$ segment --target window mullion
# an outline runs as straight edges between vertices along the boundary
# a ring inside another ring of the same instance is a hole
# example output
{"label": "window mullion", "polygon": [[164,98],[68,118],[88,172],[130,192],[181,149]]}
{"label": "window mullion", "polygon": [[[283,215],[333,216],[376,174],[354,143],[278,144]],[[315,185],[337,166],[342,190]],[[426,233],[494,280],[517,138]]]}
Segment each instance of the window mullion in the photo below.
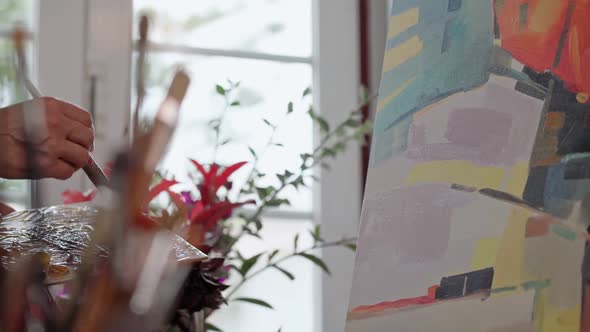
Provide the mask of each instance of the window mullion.
{"label": "window mullion", "polygon": [[147,49],[151,52],[162,52],[179,53],[192,55],[215,56],[239,58],[248,59],[273,61],[289,63],[301,63],[312,64],[312,57],[307,57],[291,56],[275,54],[236,50],[228,50],[209,48],[202,48],[185,45],[181,45],[160,43],[150,43]]}

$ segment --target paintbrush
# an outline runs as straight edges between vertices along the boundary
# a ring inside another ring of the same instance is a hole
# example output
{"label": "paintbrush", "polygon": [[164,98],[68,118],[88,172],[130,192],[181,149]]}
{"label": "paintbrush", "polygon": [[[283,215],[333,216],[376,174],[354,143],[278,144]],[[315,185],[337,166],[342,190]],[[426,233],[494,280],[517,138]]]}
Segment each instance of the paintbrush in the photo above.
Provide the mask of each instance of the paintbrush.
{"label": "paintbrush", "polygon": [[[118,194],[116,209],[109,212],[104,211],[93,238],[94,243],[107,243],[111,250],[110,270],[106,275],[93,279],[101,285],[101,280],[109,280],[110,285],[105,285],[102,291],[89,294],[83,306],[74,305],[77,301],[73,301],[65,320],[67,328],[83,325],[85,331],[98,331],[104,328],[104,323],[96,316],[108,317],[114,303],[119,303],[119,309],[127,311],[119,313],[118,318],[133,319],[133,317],[143,317],[142,321],[143,327],[154,327],[161,323],[188,272],[188,267],[171,264],[170,257],[173,248],[172,235],[168,230],[163,230],[158,227],[143,229],[135,224],[144,209],[146,194],[157,163],[163,155],[177,124],[179,107],[185,96],[189,83],[189,77],[182,71],[178,71],[170,86],[168,94],[158,110],[154,124],[150,131],[139,137],[138,144],[134,145],[130,153],[122,155],[115,163],[113,193]],[[82,261],[86,262],[80,270],[78,281],[74,294],[74,299],[82,298],[84,289],[93,289],[91,276],[94,258],[90,254]],[[126,297],[128,301],[127,306],[123,306]]]}
{"label": "paintbrush", "polygon": [[163,156],[175,130],[177,125],[180,107],[183,101],[190,83],[190,77],[180,68],[176,73],[169,88],[168,93],[159,108],[153,125],[147,133],[138,137],[137,145],[133,147],[133,158],[141,168],[137,169],[133,174],[134,181],[130,189],[133,191],[132,197],[137,200],[132,203],[135,208],[141,209],[144,205],[150,182],[158,162]]}
{"label": "paintbrush", "polygon": [[140,113],[145,96],[145,60],[147,49],[149,26],[149,20],[147,16],[143,15],[140,20],[139,27],[139,33],[138,50],[136,66],[136,103],[132,121],[133,129],[133,144],[137,144],[137,140],[140,135],[140,127],[139,123]]}
{"label": "paintbrush", "polygon": [[[23,84],[33,98],[40,98],[43,96],[39,89],[33,84],[28,75],[28,68],[26,58],[24,41],[26,36],[26,32],[22,28],[18,27],[14,29],[13,36],[14,46],[15,46],[18,64],[18,74]],[[104,172],[94,159],[92,155],[90,155],[89,163],[82,168],[90,180],[97,188],[102,187],[109,187],[109,181]]]}

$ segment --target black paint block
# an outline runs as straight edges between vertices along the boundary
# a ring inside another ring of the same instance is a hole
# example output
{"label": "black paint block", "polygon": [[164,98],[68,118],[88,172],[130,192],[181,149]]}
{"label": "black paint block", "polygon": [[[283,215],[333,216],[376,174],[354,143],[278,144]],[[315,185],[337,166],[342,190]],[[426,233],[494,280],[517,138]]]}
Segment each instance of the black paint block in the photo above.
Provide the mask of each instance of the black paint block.
{"label": "black paint block", "polygon": [[440,286],[436,291],[435,298],[440,300],[457,298],[474,294],[475,293],[486,290],[490,290],[492,286],[494,271],[492,267],[484,269],[470,272],[463,274],[441,278]]}

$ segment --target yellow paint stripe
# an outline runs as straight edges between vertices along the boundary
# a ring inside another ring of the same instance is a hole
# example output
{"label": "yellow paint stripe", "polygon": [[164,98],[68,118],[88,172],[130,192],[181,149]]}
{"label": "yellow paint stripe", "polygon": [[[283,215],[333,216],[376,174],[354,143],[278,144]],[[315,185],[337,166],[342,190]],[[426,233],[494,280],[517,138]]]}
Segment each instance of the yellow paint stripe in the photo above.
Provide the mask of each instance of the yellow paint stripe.
{"label": "yellow paint stripe", "polygon": [[387,72],[392,70],[401,64],[405,62],[413,57],[417,55],[422,51],[423,47],[423,41],[417,36],[415,36],[393,48],[386,51],[384,61],[383,68],[383,72]]}
{"label": "yellow paint stripe", "polygon": [[416,77],[414,76],[405,82],[392,93],[380,100],[377,106],[377,110],[375,111],[379,112],[383,110],[388,104],[400,94],[414,81]]}
{"label": "yellow paint stripe", "polygon": [[405,31],[419,22],[419,8],[417,7],[408,10],[402,13],[392,16],[390,20],[388,31],[388,39],[390,39]]}

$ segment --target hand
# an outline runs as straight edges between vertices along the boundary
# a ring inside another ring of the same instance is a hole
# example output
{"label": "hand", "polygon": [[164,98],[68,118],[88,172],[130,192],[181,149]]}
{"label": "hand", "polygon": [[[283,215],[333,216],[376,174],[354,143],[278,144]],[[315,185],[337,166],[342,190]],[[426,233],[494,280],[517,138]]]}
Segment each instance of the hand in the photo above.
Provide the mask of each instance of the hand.
{"label": "hand", "polygon": [[[44,97],[0,109],[0,177],[10,179],[37,178],[45,178],[68,179],[78,169],[86,165],[90,158],[90,153],[93,149],[94,136],[92,120],[90,114],[76,106],[54,98]],[[28,165],[25,135],[25,128],[23,118],[25,109],[36,112],[44,112],[46,125],[46,130],[36,136],[30,143],[32,150],[33,165]]]}
{"label": "hand", "polygon": [[9,214],[13,212],[15,212],[15,210],[11,207],[1,202],[0,203],[0,216]]}

